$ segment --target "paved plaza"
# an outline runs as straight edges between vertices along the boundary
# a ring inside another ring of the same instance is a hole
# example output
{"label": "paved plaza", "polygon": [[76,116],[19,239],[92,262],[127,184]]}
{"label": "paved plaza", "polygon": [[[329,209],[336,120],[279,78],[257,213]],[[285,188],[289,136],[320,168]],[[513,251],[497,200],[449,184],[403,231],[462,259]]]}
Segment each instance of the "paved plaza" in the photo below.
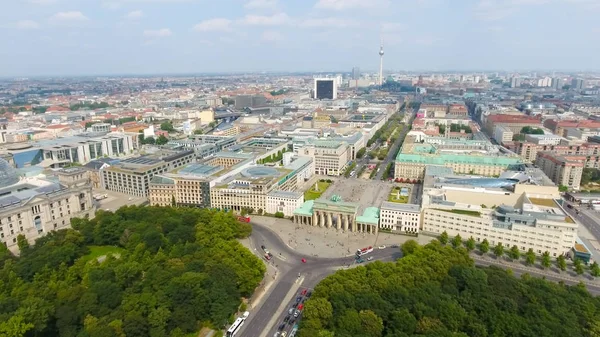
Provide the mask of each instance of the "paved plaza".
{"label": "paved plaza", "polygon": [[285,243],[293,249],[307,256],[322,257],[342,257],[354,254],[358,249],[373,245],[376,248],[381,245],[385,245],[388,247],[395,244],[400,245],[409,240],[413,239],[421,244],[425,244],[431,241],[434,237],[423,235],[416,237],[384,233],[374,234],[346,232],[345,233],[334,228],[315,227],[295,224],[290,219],[279,219],[270,217],[258,216],[252,216],[252,221],[268,227],[277,233]]}

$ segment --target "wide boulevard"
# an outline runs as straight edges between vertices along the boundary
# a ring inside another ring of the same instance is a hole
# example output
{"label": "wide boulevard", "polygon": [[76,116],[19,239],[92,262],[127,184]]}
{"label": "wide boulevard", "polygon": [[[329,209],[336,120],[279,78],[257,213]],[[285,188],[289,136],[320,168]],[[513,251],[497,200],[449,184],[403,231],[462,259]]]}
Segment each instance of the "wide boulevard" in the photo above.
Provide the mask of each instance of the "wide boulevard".
{"label": "wide boulevard", "polygon": [[[344,268],[354,263],[354,256],[339,258],[333,258],[306,256],[295,251],[285,244],[277,234],[270,229],[253,223],[253,231],[250,237],[254,253],[261,257],[264,253],[260,247],[264,245],[273,255],[271,262],[277,269],[277,276],[258,305],[250,310],[250,315],[241,330],[238,336],[249,337],[273,336],[286,315],[289,307],[289,302],[294,300],[299,289],[312,289],[321,280],[339,269]],[[475,264],[481,266],[499,265],[503,267],[512,269],[514,274],[518,276],[527,273],[534,276],[541,277],[557,282],[562,281],[566,284],[577,284],[571,279],[541,271],[537,271],[532,268],[521,268],[512,264],[501,264],[491,258],[475,258]],[[378,249],[374,246],[375,250],[368,255],[373,257],[372,261],[393,261],[401,257],[401,251],[397,248]],[[586,287],[591,293],[600,294],[600,287],[590,285]],[[291,324],[284,330],[291,331]],[[301,262],[304,257],[306,263]]]}

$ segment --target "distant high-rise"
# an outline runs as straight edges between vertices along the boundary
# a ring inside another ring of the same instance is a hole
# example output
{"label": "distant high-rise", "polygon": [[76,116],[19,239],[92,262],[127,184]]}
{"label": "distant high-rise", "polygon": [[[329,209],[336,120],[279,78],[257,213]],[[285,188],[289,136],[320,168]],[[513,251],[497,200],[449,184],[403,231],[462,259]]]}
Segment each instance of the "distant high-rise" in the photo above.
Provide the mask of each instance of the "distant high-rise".
{"label": "distant high-rise", "polygon": [[358,80],[360,77],[360,71],[359,67],[353,67],[352,70],[352,79],[354,80]]}
{"label": "distant high-rise", "polygon": [[383,83],[383,58],[384,54],[383,47],[383,41],[382,41],[379,52],[380,58],[380,63],[378,84],[381,86]]}
{"label": "distant high-rise", "polygon": [[511,80],[510,87],[512,88],[516,88],[520,87],[521,83],[521,79],[517,77],[512,77]]}
{"label": "distant high-rise", "polygon": [[314,78],[314,90],[313,97],[316,99],[337,99],[337,86],[336,82],[337,82],[335,78]]}
{"label": "distant high-rise", "polygon": [[581,90],[582,89],[585,87],[585,83],[583,79],[573,78],[571,84],[571,89]]}
{"label": "distant high-rise", "polygon": [[553,78],[552,81],[552,88],[559,90],[561,90],[564,85],[564,80],[561,78]]}

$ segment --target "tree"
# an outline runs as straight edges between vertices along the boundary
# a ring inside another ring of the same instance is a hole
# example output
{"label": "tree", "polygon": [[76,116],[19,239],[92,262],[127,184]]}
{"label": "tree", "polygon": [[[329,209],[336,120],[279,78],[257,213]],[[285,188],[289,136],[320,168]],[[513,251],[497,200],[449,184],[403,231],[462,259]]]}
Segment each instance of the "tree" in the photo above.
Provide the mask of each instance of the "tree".
{"label": "tree", "polygon": [[167,144],[169,140],[163,135],[161,134],[156,140],[156,144],[158,145],[162,145]]}
{"label": "tree", "polygon": [[489,243],[487,239],[484,239],[479,246],[479,250],[480,250],[482,254],[485,254],[489,252]]}
{"label": "tree", "polygon": [[7,321],[0,323],[0,336],[7,337],[24,337],[28,331],[33,329],[34,325],[30,323],[24,321],[23,317],[18,315],[10,317]]}
{"label": "tree", "polygon": [[284,213],[282,212],[277,212],[273,215],[277,218],[284,218]]}
{"label": "tree", "polygon": [[600,275],[600,267],[597,262],[594,261],[590,266],[590,274],[595,277],[599,277]]}
{"label": "tree", "polygon": [[164,131],[171,132],[175,131],[175,130],[173,126],[171,121],[166,121],[160,124],[160,129]]}
{"label": "tree", "polygon": [[415,240],[408,240],[401,246],[401,250],[403,254],[403,256],[407,256],[414,253],[414,252],[418,250],[420,246],[419,245]]}
{"label": "tree", "polygon": [[366,151],[366,148],[362,147],[364,148],[361,148],[358,152],[357,150],[356,157],[356,158],[360,159],[361,158],[365,155]]}
{"label": "tree", "polygon": [[25,253],[30,247],[30,246],[26,238],[23,234],[19,234],[17,237],[17,244],[19,249],[21,253]]}
{"label": "tree", "polygon": [[370,310],[363,310],[359,312],[359,316],[361,328],[360,336],[371,337],[378,337],[382,335],[383,329],[383,320],[372,311]]}
{"label": "tree", "polygon": [[462,244],[462,239],[460,235],[458,234],[452,239],[451,243],[454,248],[457,248],[461,246]]}
{"label": "tree", "polygon": [[582,262],[579,258],[575,258],[573,262],[574,262],[574,269],[575,271],[578,275],[582,275],[584,272],[584,266]]}
{"label": "tree", "polygon": [[203,134],[203,130],[201,129],[196,129],[195,131],[194,129],[194,134],[197,135],[201,135]]}
{"label": "tree", "polygon": [[557,265],[557,266],[561,271],[565,271],[567,267],[566,262],[566,260],[564,256],[563,255],[559,255],[556,261]]}
{"label": "tree", "polygon": [[542,254],[542,261],[541,263],[544,268],[545,269],[550,268],[551,264],[550,252],[546,251]]}
{"label": "tree", "polygon": [[526,262],[528,265],[532,265],[535,263],[536,257],[535,253],[534,253],[533,249],[530,248],[526,253],[525,256]]}
{"label": "tree", "polygon": [[504,253],[504,245],[503,247],[502,243],[498,243],[494,248],[493,250],[493,254],[498,258],[502,256]]}
{"label": "tree", "polygon": [[561,185],[560,184],[558,188],[560,192],[568,192],[568,188],[569,190],[568,186]]}
{"label": "tree", "polygon": [[467,250],[468,251],[470,252],[474,250],[476,245],[475,240],[473,237],[470,237],[465,243]]}
{"label": "tree", "polygon": [[176,206],[176,200],[174,195],[172,195],[171,200],[171,206],[174,207]]}
{"label": "tree", "polygon": [[442,232],[438,240],[444,245],[446,245],[448,243],[449,237],[447,232],[445,231],[443,232]]}
{"label": "tree", "polygon": [[509,251],[508,254],[509,258],[510,258],[513,260],[517,260],[519,259],[521,254],[518,247],[515,245],[513,245]]}

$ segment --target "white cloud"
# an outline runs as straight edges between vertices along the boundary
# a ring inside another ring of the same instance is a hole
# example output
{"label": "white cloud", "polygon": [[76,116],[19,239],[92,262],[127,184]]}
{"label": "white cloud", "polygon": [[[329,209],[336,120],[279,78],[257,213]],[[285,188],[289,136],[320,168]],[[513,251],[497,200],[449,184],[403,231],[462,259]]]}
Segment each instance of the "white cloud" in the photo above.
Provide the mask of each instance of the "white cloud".
{"label": "white cloud", "polygon": [[59,12],[53,15],[50,19],[51,22],[59,24],[60,23],[71,23],[84,22],[89,21],[89,18],[85,16],[82,12],[78,11],[69,11],[65,12]]}
{"label": "white cloud", "polygon": [[193,27],[193,30],[201,32],[220,31],[231,31],[231,25],[232,21],[228,19],[222,18],[212,18],[214,19],[209,19],[201,22],[197,24]]}
{"label": "white cloud", "polygon": [[276,7],[279,1],[275,0],[250,0],[243,6],[247,9],[272,9]]}
{"label": "white cloud", "polygon": [[172,35],[172,31],[170,29],[166,28],[161,28],[163,29],[151,30],[145,30],[143,33],[144,36],[148,38],[161,38],[168,37]]}
{"label": "white cloud", "polygon": [[261,38],[263,41],[268,42],[280,42],[284,40],[284,36],[279,32],[275,31],[266,31],[262,33]]}
{"label": "white cloud", "polygon": [[244,24],[250,25],[267,26],[275,26],[280,25],[289,24],[291,21],[290,17],[285,13],[278,13],[270,16],[252,15],[246,15],[242,22]]}
{"label": "white cloud", "polygon": [[17,29],[28,30],[38,29],[39,28],[39,24],[37,22],[30,20],[21,20],[16,23],[15,26]]}
{"label": "white cloud", "polygon": [[308,19],[301,21],[299,25],[306,28],[344,28],[358,25],[355,21],[350,20],[331,17],[326,18],[314,18]]}
{"label": "white cloud", "polygon": [[515,13],[519,11],[521,6],[537,6],[549,3],[552,0],[480,0],[475,7],[474,14],[477,19],[483,21],[498,21],[511,16]]}
{"label": "white cloud", "polygon": [[390,0],[317,0],[319,1],[315,4],[315,8],[322,9],[326,9],[339,11],[353,9],[362,9],[381,8],[386,7],[390,5]]}
{"label": "white cloud", "polygon": [[137,20],[143,17],[144,14],[143,13],[141,10],[136,10],[129,12],[125,17],[126,19],[131,20]]}

